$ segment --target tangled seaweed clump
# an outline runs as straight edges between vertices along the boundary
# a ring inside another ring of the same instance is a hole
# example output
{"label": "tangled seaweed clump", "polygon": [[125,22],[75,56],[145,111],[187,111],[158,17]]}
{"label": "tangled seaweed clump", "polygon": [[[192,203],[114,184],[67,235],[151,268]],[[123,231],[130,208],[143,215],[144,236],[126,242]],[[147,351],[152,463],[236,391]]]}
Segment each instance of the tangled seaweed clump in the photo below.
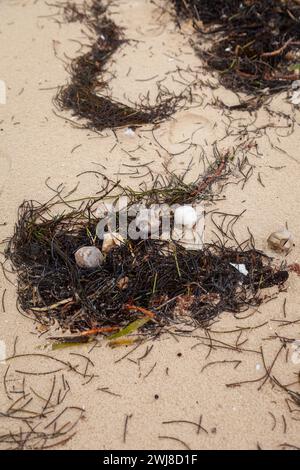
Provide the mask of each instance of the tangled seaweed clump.
{"label": "tangled seaweed clump", "polygon": [[[34,315],[38,320],[46,323],[54,319],[58,321],[62,328],[88,335],[88,331],[103,332],[129,328],[132,323],[136,326],[142,326],[144,333],[155,334],[163,327],[182,322],[205,326],[223,312],[239,313],[262,303],[261,289],[276,286],[282,286],[288,277],[288,273],[273,266],[270,258],[254,248],[251,240],[237,246],[227,246],[227,242],[204,244],[201,250],[188,250],[176,242],[157,239],[129,239],[109,251],[102,265],[94,269],[83,269],[76,264],[74,253],[82,246],[92,245],[102,250],[102,240],[96,236],[98,220],[94,215],[96,206],[112,191],[107,187],[97,201],[90,200],[78,209],[61,215],[53,215],[54,201],[43,205],[27,201],[22,204],[13,237],[9,241],[6,254],[18,276],[18,299],[22,310]],[[160,200],[165,192],[168,196],[168,201],[182,203],[202,200],[209,194],[209,187],[213,182],[212,173],[192,184],[181,184],[181,193],[177,186],[165,181],[165,186],[158,184],[143,194],[148,206]],[[130,205],[140,201],[142,194],[123,188],[123,194],[131,194]],[[220,178],[219,163],[213,171]],[[238,269],[239,265],[244,265],[244,272]]]}
{"label": "tangled seaweed clump", "polygon": [[[292,0],[261,0],[257,1],[247,0],[217,0],[213,2],[206,0],[171,0],[174,5],[179,18],[192,18],[194,26],[199,35],[195,43],[195,47],[200,57],[203,58],[208,67],[218,71],[221,84],[230,89],[251,94],[271,94],[288,89],[293,81],[299,78],[300,47],[300,7],[299,2]],[[210,46],[202,48],[203,41]]]}
{"label": "tangled seaweed clump", "polygon": [[89,48],[88,52],[72,60],[69,71],[71,76],[70,83],[60,89],[55,99],[57,106],[62,110],[70,110],[75,117],[85,120],[84,126],[98,131],[108,128],[132,127],[150,123],[155,124],[168,118],[189,99],[188,93],[183,92],[179,95],[174,95],[162,88],[159,87],[155,105],[151,105],[148,96],[141,97],[138,103],[133,106],[127,105],[116,100],[110,95],[108,86],[109,79],[105,73],[107,63],[116,52],[120,46],[128,42],[124,37],[123,29],[107,16],[107,7],[99,0],[94,0],[86,2],[81,6],[68,2],[64,7],[64,18],[66,22],[79,22],[84,24],[95,37],[95,41]]}

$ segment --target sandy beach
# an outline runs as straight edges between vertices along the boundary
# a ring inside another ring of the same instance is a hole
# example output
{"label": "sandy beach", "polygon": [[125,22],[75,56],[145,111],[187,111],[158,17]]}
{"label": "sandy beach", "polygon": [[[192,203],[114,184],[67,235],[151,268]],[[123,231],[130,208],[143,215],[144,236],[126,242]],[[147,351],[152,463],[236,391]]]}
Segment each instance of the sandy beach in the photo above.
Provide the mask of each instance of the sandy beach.
{"label": "sandy beach", "polygon": [[[106,129],[99,134],[72,124],[73,116],[54,107],[53,100],[57,90],[69,80],[67,66],[71,57],[78,55],[79,43],[89,42],[80,23],[63,24],[59,9],[40,0],[0,0],[1,17],[0,34],[0,79],[6,85],[6,104],[0,104],[0,239],[4,240],[12,236],[20,204],[25,200],[47,202],[60,184],[66,194],[76,187],[76,199],[93,196],[99,189],[99,172],[134,188],[142,182],[151,182],[151,175],[188,171],[187,178],[192,179],[203,170],[201,151],[212,161],[215,142],[221,154],[238,146],[240,154],[247,157],[252,170],[245,184],[228,184],[223,191],[224,197],[208,207],[208,211],[243,215],[235,226],[235,233],[239,240],[245,240],[252,232],[257,248],[274,257],[275,265],[300,263],[299,111],[291,105],[286,93],[276,95],[269,107],[283,114],[271,116],[263,107],[256,112],[226,111],[218,106],[217,98],[228,104],[237,104],[236,94],[219,86],[211,90],[208,82],[216,84],[216,78],[204,71],[191,43],[194,31],[188,23],[180,31],[167,10],[163,11],[149,0],[118,0],[109,7],[109,14],[130,39],[114,55],[107,73],[113,76],[109,86],[115,99],[128,103],[149,92],[151,101],[155,99],[159,79],[170,90],[178,94],[193,81],[193,101],[153,131],[151,125],[139,127],[132,137],[122,129]],[[300,294],[300,277],[292,271],[285,287],[274,299],[240,315],[225,312],[213,322],[210,333],[182,325],[179,335],[168,329],[158,338],[146,340],[136,346],[111,349],[100,337],[95,345],[87,344],[52,351],[48,330],[17,309],[16,275],[0,270],[0,341],[6,348],[7,360],[0,363],[1,384],[0,411],[4,412],[19,398],[24,399],[24,408],[37,412],[37,418],[23,423],[24,431],[41,422],[39,430],[46,433],[65,426],[66,436],[55,440],[41,438],[41,446],[62,449],[176,449],[277,449],[300,448],[299,410],[285,391],[270,382],[265,368],[282,384],[290,384],[299,393],[299,365],[292,361],[292,342],[300,338],[299,308]],[[287,255],[272,252],[266,243],[270,233],[287,224],[295,244]],[[16,430],[20,424],[7,416],[0,419],[0,435]],[[206,221],[206,241],[212,240],[214,226],[209,215]],[[277,294],[278,288],[266,289],[265,295]],[[60,334],[58,325],[52,325],[51,333]],[[240,175],[233,175],[232,182],[237,182]],[[0,439],[0,448],[8,448]]]}

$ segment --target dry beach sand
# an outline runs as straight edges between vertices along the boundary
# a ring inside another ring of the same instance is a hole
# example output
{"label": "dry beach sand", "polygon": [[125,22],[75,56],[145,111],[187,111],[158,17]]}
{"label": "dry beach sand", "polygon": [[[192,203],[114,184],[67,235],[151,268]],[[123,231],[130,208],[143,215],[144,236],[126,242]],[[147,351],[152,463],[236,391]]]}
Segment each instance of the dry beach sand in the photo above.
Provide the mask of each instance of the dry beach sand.
{"label": "dry beach sand", "polygon": [[[179,337],[167,332],[155,341],[145,342],[137,348],[109,349],[103,340],[90,352],[90,344],[52,352],[47,339],[48,333],[16,310],[15,276],[9,276],[12,283],[0,272],[0,340],[6,344],[7,356],[29,354],[0,364],[1,383],[0,410],[4,411],[25,392],[32,399],[25,409],[53,411],[53,418],[63,411],[59,426],[66,426],[68,441],[42,438],[37,446],[55,444],[55,448],[81,449],[258,449],[300,447],[300,415],[294,404],[286,402],[289,397],[285,391],[262,381],[228,387],[232,383],[258,379],[265,374],[263,358],[269,368],[281,347],[280,337],[300,339],[300,323],[287,323],[299,320],[300,278],[292,272],[285,290],[275,299],[262,305],[254,315],[247,313],[237,318],[226,312],[212,325],[211,339],[200,329]],[[130,137],[121,129],[117,131],[106,130],[101,135],[73,126],[53,113],[52,99],[58,87],[69,78],[64,66],[78,51],[78,41],[87,42],[79,24],[59,25],[58,9],[41,1],[0,0],[1,17],[0,34],[0,78],[7,85],[7,103],[0,106],[0,239],[11,236],[17,216],[17,209],[24,199],[45,201],[53,195],[52,189],[63,183],[66,193],[79,183],[75,197],[92,196],[100,184],[94,174],[84,172],[97,170],[134,187],[149,177],[147,166],[132,167],[147,164],[155,174],[171,171],[183,171],[194,158],[190,171],[192,178],[201,168],[199,161],[200,145],[211,158],[213,143],[217,141],[221,152],[243,142],[254,173],[245,186],[229,185],[225,190],[226,198],[215,205],[214,210],[237,214],[247,209],[234,230],[241,240],[247,237],[247,227],[251,230],[258,248],[270,254],[266,241],[269,234],[287,223],[294,237],[295,246],[287,256],[288,263],[300,262],[300,199],[299,112],[293,110],[285,94],[275,97],[271,106],[290,115],[296,122],[291,133],[286,119],[268,115],[264,109],[258,110],[255,128],[251,123],[253,116],[238,112],[232,113],[231,135],[227,135],[229,120],[213,101],[218,97],[228,104],[236,102],[236,96],[221,87],[213,91],[203,85],[195,86],[193,102],[155,131],[155,138],[146,125]],[[197,75],[203,80],[214,80],[202,71],[189,41],[192,31],[186,24],[183,35],[169,16],[148,0],[119,0],[109,9],[115,22],[125,28],[125,36],[135,41],[121,47],[115,55],[108,73],[114,74],[110,86],[117,100],[136,100],[139,94],[149,92],[154,100],[157,80],[165,78],[168,88],[178,92]],[[292,364],[292,348],[288,345],[281,350],[271,373],[283,384],[296,383],[300,364]],[[14,419],[0,419],[0,435],[16,430]],[[53,431],[50,414],[44,418],[49,426],[40,425],[44,433]],[[68,362],[79,366],[80,374],[67,367]],[[178,72],[177,66],[185,70],[189,65],[194,72]],[[57,403],[69,386],[69,390],[63,403]],[[49,354],[66,364],[47,358],[42,354]],[[88,355],[90,362],[86,371],[87,360],[77,354]],[[23,422],[23,431],[28,433],[29,425]],[[224,347],[209,348],[210,343]],[[248,125],[248,138],[243,132]]]}

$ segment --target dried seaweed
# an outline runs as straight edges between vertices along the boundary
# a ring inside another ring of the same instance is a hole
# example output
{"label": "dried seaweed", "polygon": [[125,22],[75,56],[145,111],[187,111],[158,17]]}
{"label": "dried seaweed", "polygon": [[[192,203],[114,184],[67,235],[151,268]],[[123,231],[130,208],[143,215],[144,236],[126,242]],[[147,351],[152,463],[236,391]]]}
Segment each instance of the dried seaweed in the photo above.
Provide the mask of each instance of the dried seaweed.
{"label": "dried seaweed", "polygon": [[203,58],[209,69],[218,70],[220,83],[226,87],[235,91],[258,95],[267,95],[289,89],[292,81],[299,78],[300,12],[299,2],[292,0],[283,1],[279,0],[217,0],[213,2],[206,0],[171,0],[174,5],[179,18],[192,18],[194,26],[199,35],[194,44],[198,54]]}
{"label": "dried seaweed", "polygon": [[72,115],[85,121],[83,126],[99,131],[107,128],[132,127],[150,123],[156,124],[170,117],[178,108],[183,106],[189,97],[185,91],[178,95],[174,95],[162,87],[158,89],[155,105],[150,105],[149,96],[141,97],[134,106],[129,106],[114,99],[109,91],[109,79],[106,72],[107,64],[120,46],[128,42],[124,37],[124,31],[116,25],[114,21],[107,16],[107,8],[101,0],[85,1],[81,7],[73,3],[65,4],[63,13],[66,22],[82,22],[96,38],[95,42],[90,46],[88,52],[72,60],[69,69],[71,77],[70,83],[60,89],[54,101],[60,110],[72,110]]}
{"label": "dried seaweed", "polygon": [[[188,251],[176,242],[163,241],[159,239],[129,239],[108,253],[102,266],[93,270],[82,269],[76,265],[74,254],[79,247],[92,244],[101,249],[102,241],[95,236],[98,219],[94,217],[95,200],[88,200],[78,209],[53,216],[54,200],[43,205],[28,200],[21,205],[15,231],[7,246],[6,254],[18,276],[18,299],[21,309],[31,313],[40,321],[45,322],[56,319],[64,329],[69,329],[73,332],[86,331],[93,333],[110,331],[114,327],[123,328],[145,315],[150,319],[141,329],[152,334],[163,326],[188,320],[196,325],[206,325],[222,312],[242,312],[262,302],[261,289],[283,284],[288,279],[288,272],[274,267],[267,256],[255,249],[251,240],[242,244],[228,246],[228,239],[223,242],[220,236],[216,243],[205,244],[200,251]],[[119,193],[128,195],[130,204],[144,201],[149,206],[153,203],[164,202],[189,203],[205,199],[210,193],[212,184],[226,174],[228,160],[217,161],[206,175],[189,184],[177,178],[174,185],[174,175],[163,179],[164,184],[156,179],[153,188],[135,193],[132,189],[119,187]],[[238,271],[232,264],[243,263],[248,271],[246,276]],[[96,203],[117,185],[111,182]],[[232,222],[226,230],[223,223],[220,228],[223,234],[232,230]],[[187,309],[189,320],[182,314]],[[63,204],[60,198],[56,205]],[[126,277],[126,283],[119,282]]]}

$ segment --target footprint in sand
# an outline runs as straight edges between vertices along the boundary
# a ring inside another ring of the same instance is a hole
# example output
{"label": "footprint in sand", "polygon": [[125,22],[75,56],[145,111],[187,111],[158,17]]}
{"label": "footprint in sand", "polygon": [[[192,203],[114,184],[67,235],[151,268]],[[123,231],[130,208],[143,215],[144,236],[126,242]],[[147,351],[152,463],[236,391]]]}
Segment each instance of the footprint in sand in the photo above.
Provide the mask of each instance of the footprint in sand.
{"label": "footprint in sand", "polygon": [[162,124],[156,134],[157,139],[162,146],[170,153],[184,152],[184,149],[188,149],[192,144],[196,144],[204,146],[215,140],[213,129],[213,124],[205,117],[199,114],[191,112],[177,112],[173,119]]}
{"label": "footprint in sand", "polygon": [[[175,117],[170,123],[169,138],[170,143],[177,144],[188,140],[194,143],[198,140],[201,140],[201,136],[202,137],[208,133],[210,127],[212,127],[209,120],[203,116],[195,113],[187,112],[178,112]],[[200,136],[196,135],[201,132]]]}

